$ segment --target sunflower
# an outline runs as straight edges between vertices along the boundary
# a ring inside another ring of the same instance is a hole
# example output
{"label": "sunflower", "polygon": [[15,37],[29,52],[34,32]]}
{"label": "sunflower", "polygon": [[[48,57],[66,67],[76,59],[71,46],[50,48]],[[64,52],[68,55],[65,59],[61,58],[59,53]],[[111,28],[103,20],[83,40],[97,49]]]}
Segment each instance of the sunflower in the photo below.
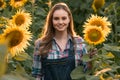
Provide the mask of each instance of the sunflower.
{"label": "sunflower", "polygon": [[104,34],[101,28],[95,26],[92,26],[85,28],[83,31],[84,34],[85,32],[84,37],[85,41],[89,43],[90,44],[96,45],[101,43],[105,41],[105,39]]}
{"label": "sunflower", "polygon": [[12,16],[12,18],[9,23],[14,25],[17,26],[25,28],[29,28],[29,27],[32,23],[32,19],[30,13],[26,13],[24,10],[18,10],[14,16]]}
{"label": "sunflower", "polygon": [[0,0],[0,8],[5,8],[6,7],[6,3],[2,0]]}
{"label": "sunflower", "polygon": [[95,12],[96,12],[101,8],[104,6],[105,2],[105,0],[94,0],[92,4],[92,7]]}
{"label": "sunflower", "polygon": [[0,35],[0,44],[1,44],[5,43],[5,39],[1,33]]}
{"label": "sunflower", "polygon": [[18,8],[24,6],[24,4],[29,0],[11,0],[10,3],[11,6],[15,8]]}
{"label": "sunflower", "polygon": [[31,34],[28,30],[27,32],[27,29],[25,29],[18,27],[7,27],[4,31],[3,35],[8,43],[9,52],[10,52],[12,56],[14,56],[23,51],[24,51],[24,48],[25,50],[28,46],[29,44],[30,46],[29,41],[30,41],[32,37],[31,38]]}
{"label": "sunflower", "polygon": [[89,27],[89,25],[100,27],[101,27],[105,35],[105,38],[111,31],[110,27],[111,25],[111,24],[108,20],[107,22],[108,18],[106,17],[102,17],[95,15],[91,15],[91,16],[85,23],[84,27]]}

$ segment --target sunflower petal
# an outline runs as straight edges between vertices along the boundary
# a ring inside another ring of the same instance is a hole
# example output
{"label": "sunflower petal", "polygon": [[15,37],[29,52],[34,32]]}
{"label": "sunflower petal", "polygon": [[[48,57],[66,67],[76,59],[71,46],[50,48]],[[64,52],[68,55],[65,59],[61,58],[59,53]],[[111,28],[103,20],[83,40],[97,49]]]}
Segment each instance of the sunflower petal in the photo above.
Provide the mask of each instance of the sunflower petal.
{"label": "sunflower petal", "polygon": [[10,0],[10,5],[15,8],[18,8],[24,6],[24,4],[28,1],[26,0]]}

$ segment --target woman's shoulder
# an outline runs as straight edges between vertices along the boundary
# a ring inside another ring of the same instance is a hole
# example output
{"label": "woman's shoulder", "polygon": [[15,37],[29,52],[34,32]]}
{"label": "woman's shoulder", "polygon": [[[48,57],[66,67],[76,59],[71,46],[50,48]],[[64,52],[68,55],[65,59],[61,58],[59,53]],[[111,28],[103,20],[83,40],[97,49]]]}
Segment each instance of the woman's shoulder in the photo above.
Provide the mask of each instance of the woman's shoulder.
{"label": "woman's shoulder", "polygon": [[41,40],[39,37],[38,39],[36,39],[34,44],[36,44],[34,45],[40,44]]}

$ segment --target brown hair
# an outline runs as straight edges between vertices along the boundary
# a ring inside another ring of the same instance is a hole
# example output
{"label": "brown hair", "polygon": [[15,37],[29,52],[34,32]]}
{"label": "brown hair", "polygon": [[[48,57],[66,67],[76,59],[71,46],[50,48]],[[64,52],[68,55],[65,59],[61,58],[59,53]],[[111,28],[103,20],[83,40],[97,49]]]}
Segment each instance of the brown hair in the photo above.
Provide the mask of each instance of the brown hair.
{"label": "brown hair", "polygon": [[75,35],[76,37],[76,34],[74,30],[74,27],[72,14],[68,6],[64,3],[58,3],[54,5],[49,12],[47,16],[45,24],[43,29],[42,32],[40,40],[41,40],[40,47],[40,54],[42,55],[46,55],[52,47],[52,40],[54,36],[55,32],[55,29],[54,31],[52,20],[54,11],[57,10],[62,9],[66,11],[67,12],[70,19],[70,21],[69,26],[67,32],[68,30],[68,32],[72,37],[72,39]]}

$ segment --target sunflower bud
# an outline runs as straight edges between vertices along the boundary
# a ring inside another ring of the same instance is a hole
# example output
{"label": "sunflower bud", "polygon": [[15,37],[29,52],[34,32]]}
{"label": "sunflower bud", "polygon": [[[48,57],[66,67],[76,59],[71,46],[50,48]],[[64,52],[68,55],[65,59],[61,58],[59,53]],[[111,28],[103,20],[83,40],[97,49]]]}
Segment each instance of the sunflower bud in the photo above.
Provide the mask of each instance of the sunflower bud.
{"label": "sunflower bud", "polygon": [[93,7],[94,12],[96,12],[101,8],[104,6],[105,2],[105,0],[94,0],[92,4],[92,9]]}

